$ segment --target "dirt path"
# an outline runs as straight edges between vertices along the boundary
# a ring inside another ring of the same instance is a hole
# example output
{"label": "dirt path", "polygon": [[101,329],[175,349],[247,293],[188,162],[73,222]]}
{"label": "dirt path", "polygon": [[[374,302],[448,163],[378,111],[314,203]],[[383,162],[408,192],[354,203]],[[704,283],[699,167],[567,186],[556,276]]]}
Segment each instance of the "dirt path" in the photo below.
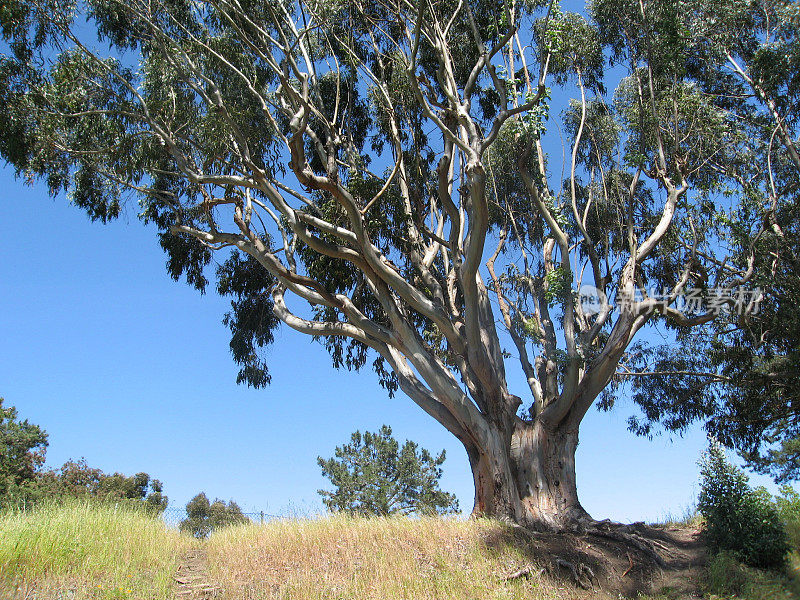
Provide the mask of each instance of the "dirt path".
{"label": "dirt path", "polygon": [[662,529],[651,529],[650,535],[651,539],[664,541],[669,550],[665,557],[667,565],[654,580],[654,589],[672,597],[687,598],[702,598],[700,590],[702,585],[703,569],[706,562],[706,550],[700,539],[700,533],[699,529],[685,527],[671,527]]}
{"label": "dirt path", "polygon": [[188,552],[183,556],[175,576],[176,586],[175,599],[180,600],[204,600],[218,597],[221,591],[218,587],[209,583],[206,572],[206,558],[205,551],[201,549],[196,549]]}

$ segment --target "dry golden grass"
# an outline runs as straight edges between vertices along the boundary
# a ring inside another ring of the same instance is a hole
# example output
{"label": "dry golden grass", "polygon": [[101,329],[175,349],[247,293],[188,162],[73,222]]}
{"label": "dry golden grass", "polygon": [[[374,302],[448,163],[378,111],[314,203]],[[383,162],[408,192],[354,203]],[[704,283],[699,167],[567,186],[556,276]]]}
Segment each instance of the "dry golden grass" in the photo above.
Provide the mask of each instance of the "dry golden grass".
{"label": "dry golden grass", "polygon": [[247,525],[229,528],[213,534],[205,544],[209,579],[221,588],[226,599],[249,600],[272,598],[298,600],[397,600],[402,599],[417,600],[562,599],[578,597],[577,589],[569,585],[558,584],[544,577],[506,581],[504,577],[531,562],[514,544],[502,542],[513,537],[505,526],[495,521],[422,518],[352,518],[336,516],[317,520],[277,521],[262,525]]}
{"label": "dry golden grass", "polygon": [[[0,513],[0,600],[171,600],[180,592],[195,600],[203,597],[201,588],[220,592],[216,600],[471,600],[513,599],[550,600],[611,600],[622,590],[630,597],[670,600],[687,597],[676,591],[655,596],[636,596],[639,588],[628,590],[625,586],[638,584],[620,547],[569,535],[531,534],[496,521],[425,518],[353,518],[344,516],[243,525],[220,530],[203,543],[168,529],[156,518],[131,508],[73,502],[20,513]],[[557,557],[578,563],[589,560],[599,577],[588,591],[576,587],[564,569],[553,565]],[[524,567],[532,568],[532,578],[507,580],[507,576]],[[550,566],[558,580],[539,573],[538,564]]]}

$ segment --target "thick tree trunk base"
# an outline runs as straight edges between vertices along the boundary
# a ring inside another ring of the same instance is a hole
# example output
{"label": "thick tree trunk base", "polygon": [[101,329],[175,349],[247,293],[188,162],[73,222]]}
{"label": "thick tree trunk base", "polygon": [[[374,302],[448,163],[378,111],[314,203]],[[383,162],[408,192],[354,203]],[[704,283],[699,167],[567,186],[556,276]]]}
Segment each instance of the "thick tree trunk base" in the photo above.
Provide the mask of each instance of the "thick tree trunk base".
{"label": "thick tree trunk base", "polygon": [[575,467],[575,454],[578,442],[577,432],[549,431],[539,424],[518,429],[512,438],[511,457],[517,469],[517,482],[527,526],[542,526],[553,529],[563,529],[591,519],[578,500]]}
{"label": "thick tree trunk base", "polygon": [[498,435],[487,452],[470,454],[476,489],[474,515],[489,516],[513,522],[535,530],[563,530],[586,526],[593,521],[578,500],[575,472],[575,453],[578,441],[577,433],[560,430],[551,431],[538,424],[518,426],[508,442]]}

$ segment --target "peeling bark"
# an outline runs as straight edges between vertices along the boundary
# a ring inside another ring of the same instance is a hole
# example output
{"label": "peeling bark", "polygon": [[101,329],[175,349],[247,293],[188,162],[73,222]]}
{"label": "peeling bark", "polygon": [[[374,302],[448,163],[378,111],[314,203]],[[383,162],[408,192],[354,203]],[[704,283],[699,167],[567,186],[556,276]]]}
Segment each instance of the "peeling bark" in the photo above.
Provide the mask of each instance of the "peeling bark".
{"label": "peeling bark", "polygon": [[531,424],[517,420],[508,443],[502,444],[503,436],[495,430],[497,443],[492,450],[484,452],[468,451],[475,484],[475,505],[472,514],[498,517],[538,529],[564,529],[581,520],[591,520],[579,502],[576,483],[575,454],[578,442],[578,433],[562,427],[554,430],[548,429],[540,422]]}

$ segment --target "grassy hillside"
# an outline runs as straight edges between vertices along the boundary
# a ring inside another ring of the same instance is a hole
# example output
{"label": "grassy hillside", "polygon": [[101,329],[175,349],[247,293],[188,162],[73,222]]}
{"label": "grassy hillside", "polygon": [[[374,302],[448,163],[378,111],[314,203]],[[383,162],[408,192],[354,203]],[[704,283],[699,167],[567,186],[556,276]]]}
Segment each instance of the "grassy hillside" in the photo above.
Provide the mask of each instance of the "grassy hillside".
{"label": "grassy hillside", "polygon": [[12,512],[0,513],[0,598],[94,600],[120,600],[130,598],[153,600],[165,600],[173,597],[174,575],[180,557],[193,541],[165,528],[161,522],[137,508],[121,504],[117,506],[74,501],[56,505],[44,506],[26,513]]}
{"label": "grassy hillside", "polygon": [[[744,569],[727,557],[713,559],[707,573],[703,569],[703,553],[694,529],[683,526],[647,529],[651,539],[658,540],[670,565],[664,570],[650,568],[639,554],[601,539],[550,534],[532,535],[494,521],[484,520],[331,517],[314,520],[289,520],[229,527],[200,542],[165,527],[160,521],[134,507],[73,502],[22,513],[0,513],[0,599],[5,600],[154,600],[215,598],[219,600],[470,600],[512,599],[545,600],[606,600],[624,595],[637,598],[636,590],[653,585],[654,592],[640,600],[676,600],[690,597],[690,591],[705,586],[707,597],[783,600],[795,597],[784,577]],[[596,575],[583,590],[575,585],[569,571],[557,559],[590,566]],[[529,567],[531,577],[509,579],[509,575]]]}
{"label": "grassy hillside", "polygon": [[461,521],[437,519],[375,518],[369,519],[339,516],[315,521],[280,521],[261,526],[243,526],[226,529],[212,536],[206,544],[209,578],[226,591],[225,598],[267,598],[273,595],[294,600],[329,599],[470,599],[561,598],[569,596],[538,578],[505,582],[502,577],[529,563],[523,551],[503,542],[507,532],[498,523],[486,520]]}

